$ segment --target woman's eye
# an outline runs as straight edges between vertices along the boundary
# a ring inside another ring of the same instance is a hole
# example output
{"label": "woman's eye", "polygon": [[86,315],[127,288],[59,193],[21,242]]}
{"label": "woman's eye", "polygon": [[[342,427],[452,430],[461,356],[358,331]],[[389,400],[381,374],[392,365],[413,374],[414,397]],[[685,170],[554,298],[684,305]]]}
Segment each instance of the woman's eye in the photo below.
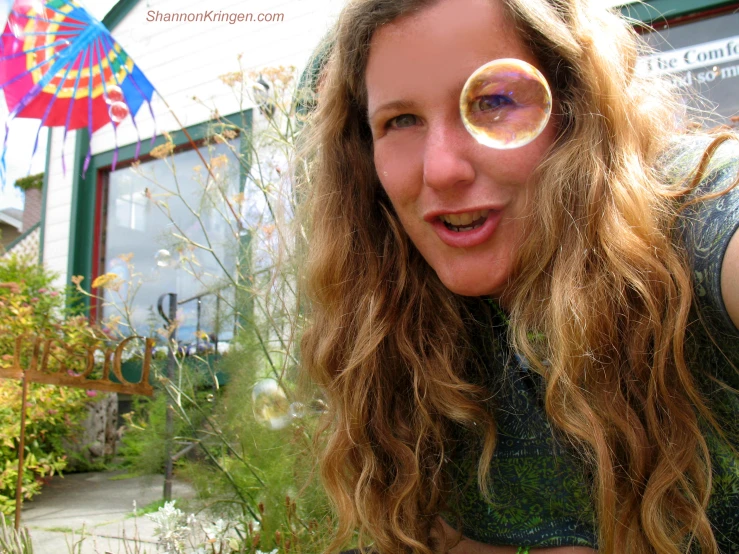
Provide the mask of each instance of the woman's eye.
{"label": "woman's eye", "polygon": [[386,126],[389,128],[402,128],[411,127],[417,124],[418,120],[416,116],[411,114],[402,114],[391,119],[387,122]]}
{"label": "woman's eye", "polygon": [[486,95],[478,98],[471,102],[470,111],[474,112],[495,110],[515,104],[515,101],[510,97],[502,95]]}

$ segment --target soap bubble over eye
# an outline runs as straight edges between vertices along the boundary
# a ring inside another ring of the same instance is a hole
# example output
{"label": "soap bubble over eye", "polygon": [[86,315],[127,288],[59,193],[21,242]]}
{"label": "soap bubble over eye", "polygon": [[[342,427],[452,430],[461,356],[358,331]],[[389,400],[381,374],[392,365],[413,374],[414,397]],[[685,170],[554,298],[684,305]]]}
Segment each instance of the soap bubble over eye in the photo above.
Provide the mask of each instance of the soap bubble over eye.
{"label": "soap bubble over eye", "polygon": [[276,380],[272,379],[264,379],[257,383],[252,391],[252,398],[253,410],[255,418],[258,422],[265,426],[275,430],[283,429],[289,425],[293,418],[291,412],[290,405],[286,397],[285,393]]}
{"label": "soap bubble over eye", "polygon": [[544,130],[551,114],[552,101],[550,88],[545,78],[536,68],[524,61],[515,59],[498,59],[481,66],[468,78],[460,96],[460,111],[463,123],[470,134],[481,144],[495,149],[510,149],[523,146],[531,142]]}

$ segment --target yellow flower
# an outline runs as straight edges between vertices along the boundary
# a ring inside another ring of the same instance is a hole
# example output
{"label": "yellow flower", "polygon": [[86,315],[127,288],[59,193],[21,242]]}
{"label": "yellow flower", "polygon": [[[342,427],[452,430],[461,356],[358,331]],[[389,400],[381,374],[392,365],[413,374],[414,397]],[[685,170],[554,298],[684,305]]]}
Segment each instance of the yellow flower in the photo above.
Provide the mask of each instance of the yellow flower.
{"label": "yellow flower", "polygon": [[150,153],[151,156],[158,159],[162,159],[170,155],[174,150],[174,144],[168,141],[164,143],[153,148]]}
{"label": "yellow flower", "polygon": [[219,76],[218,78],[225,84],[230,87],[234,87],[238,83],[242,83],[244,75],[240,70],[239,72],[230,72]]}
{"label": "yellow flower", "polygon": [[71,282],[77,286],[79,286],[84,279],[84,276],[80,275],[79,275],[72,276],[71,281]]}
{"label": "yellow flower", "polygon": [[121,287],[122,281],[118,275],[114,273],[106,273],[99,276],[94,280],[92,284],[92,288],[100,288],[117,290]]}
{"label": "yellow flower", "polygon": [[215,169],[224,166],[228,164],[228,159],[227,155],[223,154],[212,159],[210,165],[211,169]]}
{"label": "yellow flower", "polygon": [[119,327],[121,321],[121,317],[117,315],[114,315],[109,318],[105,324],[111,331],[116,331]]}
{"label": "yellow flower", "polygon": [[121,254],[117,257],[121,260],[126,263],[130,262],[133,259],[134,255],[133,253],[127,253],[125,254]]}

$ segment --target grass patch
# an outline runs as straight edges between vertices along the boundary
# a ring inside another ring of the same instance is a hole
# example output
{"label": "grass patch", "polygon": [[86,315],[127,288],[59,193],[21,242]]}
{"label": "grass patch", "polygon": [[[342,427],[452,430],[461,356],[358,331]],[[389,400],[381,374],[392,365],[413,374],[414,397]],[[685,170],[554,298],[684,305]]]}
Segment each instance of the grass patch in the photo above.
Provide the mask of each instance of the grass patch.
{"label": "grass patch", "polygon": [[52,532],[67,533],[74,533],[75,531],[73,528],[69,527],[46,527],[48,528],[43,528],[44,531]]}
{"label": "grass patch", "polygon": [[109,477],[109,480],[113,481],[129,479],[137,477],[139,477],[139,475],[135,473],[124,473],[120,474]]}

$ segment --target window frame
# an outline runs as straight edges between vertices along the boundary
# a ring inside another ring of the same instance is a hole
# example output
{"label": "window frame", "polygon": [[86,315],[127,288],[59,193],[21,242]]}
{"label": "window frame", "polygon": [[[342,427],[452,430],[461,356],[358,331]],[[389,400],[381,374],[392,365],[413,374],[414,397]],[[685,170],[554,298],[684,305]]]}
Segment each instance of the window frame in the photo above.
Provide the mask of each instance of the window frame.
{"label": "window frame", "polygon": [[[108,176],[111,170],[115,149],[93,155],[86,173],[83,178],[82,170],[89,143],[86,129],[77,132],[72,201],[69,242],[69,253],[67,283],[76,275],[83,277],[84,288],[88,288],[92,282],[100,273],[101,266],[103,222],[103,201],[107,195]],[[210,120],[187,127],[187,131],[197,145],[201,146],[215,127],[222,123],[230,123],[246,131],[240,138],[240,153],[248,163],[241,166],[239,188],[242,193],[251,162],[251,141],[253,125],[253,109],[249,109],[214,120]],[[118,159],[115,169],[121,169],[135,162],[136,143],[118,147]],[[150,155],[151,150],[166,142],[165,134],[159,134],[152,144],[151,138],[142,139],[138,160],[142,162],[153,159]],[[190,143],[183,129],[168,133],[174,143],[176,152],[191,149]],[[84,296],[82,310],[89,309],[90,321],[97,322],[101,312],[95,300]]]}

